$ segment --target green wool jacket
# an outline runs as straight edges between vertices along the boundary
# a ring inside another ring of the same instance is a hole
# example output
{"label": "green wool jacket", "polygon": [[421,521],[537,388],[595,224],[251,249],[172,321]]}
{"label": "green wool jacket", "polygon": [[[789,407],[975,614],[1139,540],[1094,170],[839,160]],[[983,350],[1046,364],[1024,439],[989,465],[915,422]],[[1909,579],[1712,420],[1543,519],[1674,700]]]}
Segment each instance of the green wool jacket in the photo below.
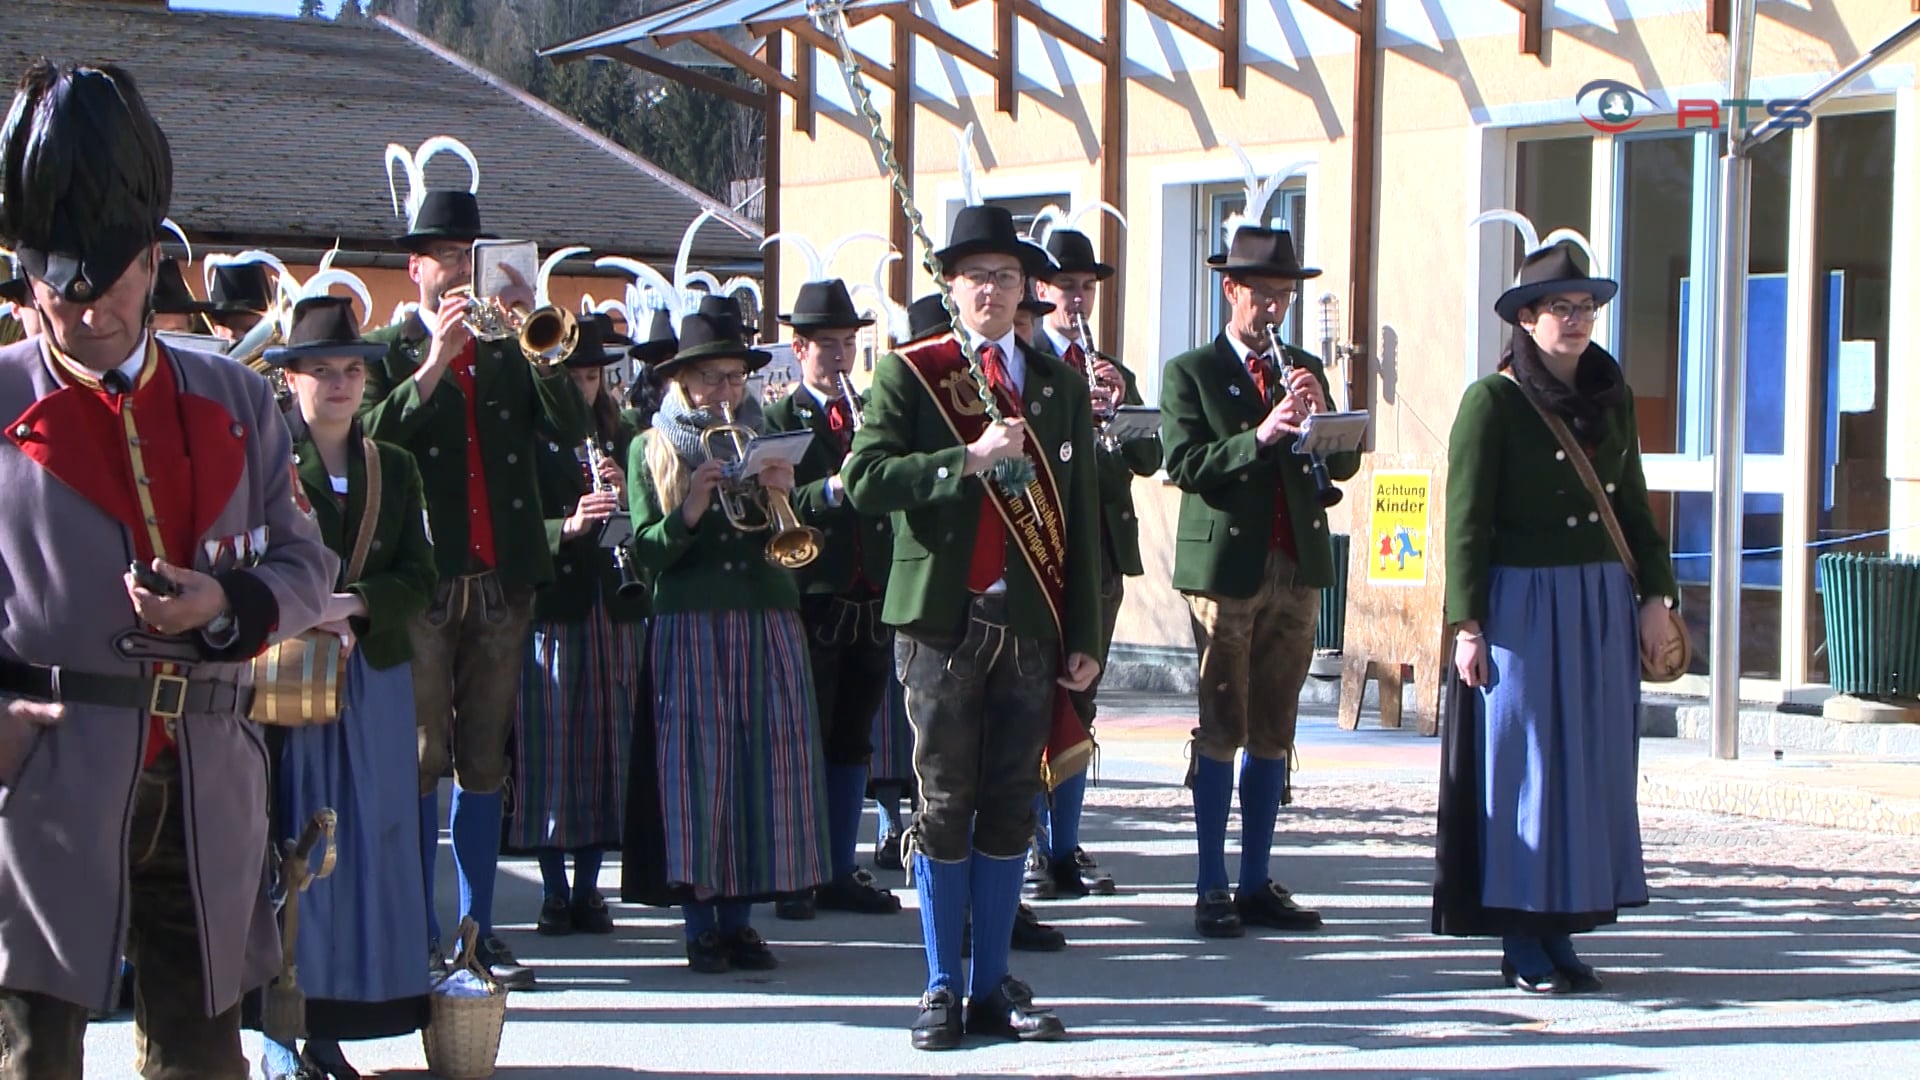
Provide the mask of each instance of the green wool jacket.
{"label": "green wool jacket", "polygon": [[[506,582],[538,587],[554,580],[554,565],[544,524],[536,509],[540,504],[534,450],[550,441],[569,448],[583,442],[589,429],[586,407],[562,367],[536,370],[510,341],[478,344],[476,429],[485,468],[498,571]],[[423,401],[412,377],[426,357],[430,339],[417,315],[366,336],[390,347],[385,357],[370,363],[361,416],[374,438],[400,445],[414,455],[424,484],[439,573],[444,578],[467,573],[469,540],[467,488],[467,403],[458,380],[450,370],[441,379],[431,398]]]}
{"label": "green wool jacket", "polygon": [[799,592],[793,572],[767,561],[764,551],[771,534],[764,530],[745,533],[732,527],[721,508],[718,495],[695,527],[688,528],[677,503],[663,508],[646,460],[647,446],[661,435],[649,430],[632,441],[628,465],[629,502],[634,534],[633,549],[651,580],[653,613],[662,615],[701,611],[799,609]]}
{"label": "green wool jacket", "polygon": [[[965,448],[904,358],[895,352],[880,359],[867,397],[864,426],[854,439],[852,455],[842,474],[855,505],[867,513],[891,513],[894,527],[893,562],[882,614],[888,624],[943,636],[961,629],[969,599],[968,578],[986,478],[965,476]],[[1101,656],[1099,498],[1089,400],[1084,379],[1059,359],[1028,349],[1023,397],[1029,438],[1042,448],[1059,487],[1066,527],[1066,582],[1061,628],[1057,630],[1042,588],[1009,536],[1006,574],[1009,621],[1014,634],[1042,640],[1060,640],[1066,651]],[[913,348],[957,357],[960,346],[949,336]]]}
{"label": "green wool jacket", "polygon": [[[412,660],[409,620],[426,609],[437,580],[434,549],[427,533],[421,477],[411,455],[397,446],[376,442],[381,474],[381,490],[374,533],[360,576],[340,590],[360,595],[368,607],[368,617],[351,621],[359,649],[372,667],[383,670]],[[360,430],[351,435],[345,506],[334,494],[325,465],[304,425],[294,423],[293,461],[325,543],[339,558],[343,574],[355,548],[368,494],[368,474]]]}
{"label": "green wool jacket", "polygon": [[824,545],[817,560],[797,572],[803,593],[837,594],[848,591],[853,584],[856,566],[854,536],[858,536],[859,571],[877,592],[885,592],[891,565],[892,541],[890,520],[884,515],[860,515],[843,493],[839,506],[832,505],[826,495],[828,478],[838,474],[843,460],[838,436],[831,430],[827,414],[803,383],[764,411],[767,430],[781,432],[811,430],[815,437],[795,471],[794,507],[803,522],[821,531]]}
{"label": "green wool jacket", "polygon": [[[1510,379],[1498,373],[1475,382],[1464,392],[1450,436],[1446,510],[1446,618],[1450,624],[1486,618],[1490,566],[1539,568],[1619,561],[1618,554],[1578,473],[1537,411]],[[1602,437],[1590,456],[1594,470],[1609,496],[1640,571],[1640,596],[1679,599],[1668,543],[1658,527],[1647,493],[1630,390],[1625,403],[1606,413]]]}
{"label": "green wool jacket", "polygon": [[[1104,529],[1103,553],[1112,571],[1127,576],[1140,576],[1145,573],[1139,543],[1139,525],[1133,496],[1132,481],[1135,476],[1151,477],[1161,469],[1164,457],[1162,439],[1156,437],[1131,441],[1111,451],[1096,445],[1101,511]],[[1115,361],[1125,381],[1124,404],[1141,406],[1145,402],[1137,387],[1137,379],[1130,369]],[[1035,334],[1036,350],[1055,355],[1051,337],[1043,331]]]}
{"label": "green wool jacket", "polygon": [[[1165,367],[1162,391],[1162,433],[1168,477],[1183,491],[1177,524],[1173,584],[1180,591],[1239,598],[1254,596],[1264,576],[1277,497],[1284,495],[1299,557],[1297,584],[1322,589],[1335,583],[1326,512],[1318,504],[1307,458],[1293,451],[1290,437],[1264,448],[1257,443],[1256,430],[1269,411],[1247,369],[1222,334],[1208,345],[1175,356]],[[1324,462],[1333,479],[1344,480],[1358,472],[1360,455],[1356,452],[1331,456]],[[1310,369],[1326,393],[1331,392],[1320,359],[1288,346],[1290,363]]]}
{"label": "green wool jacket", "polygon": [[[557,572],[553,583],[535,594],[534,617],[542,622],[581,623],[590,617],[596,598],[604,598],[610,620],[626,624],[644,620],[650,611],[645,594],[621,598],[618,592],[620,574],[611,549],[601,546],[594,535],[565,540],[562,536],[563,525],[590,487],[576,452],[581,444],[565,445],[549,440],[536,450],[536,471],[549,548]],[[622,420],[616,439],[602,441],[601,450],[624,468],[636,431]]]}

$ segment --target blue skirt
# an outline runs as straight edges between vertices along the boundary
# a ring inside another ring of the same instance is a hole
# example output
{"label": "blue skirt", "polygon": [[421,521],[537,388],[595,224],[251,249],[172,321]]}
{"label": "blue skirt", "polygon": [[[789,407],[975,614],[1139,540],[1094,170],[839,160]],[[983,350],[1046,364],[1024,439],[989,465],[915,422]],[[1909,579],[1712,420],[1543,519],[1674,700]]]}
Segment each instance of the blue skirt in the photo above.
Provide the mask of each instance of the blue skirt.
{"label": "blue skirt", "polygon": [[[331,876],[312,883],[300,899],[296,953],[299,983],[309,1000],[309,1026],[315,1036],[350,1037],[405,1033],[423,1009],[428,988],[425,956],[428,938],[419,833],[418,754],[411,666],[403,663],[384,670],[372,669],[356,651],[349,662],[342,718],[331,724],[283,730],[275,778],[276,810],[282,833],[296,835],[316,811],[327,806],[337,811],[337,864]],[[319,1021],[327,1003],[392,1003],[393,1023],[355,1024],[357,1031],[327,1031]]]}

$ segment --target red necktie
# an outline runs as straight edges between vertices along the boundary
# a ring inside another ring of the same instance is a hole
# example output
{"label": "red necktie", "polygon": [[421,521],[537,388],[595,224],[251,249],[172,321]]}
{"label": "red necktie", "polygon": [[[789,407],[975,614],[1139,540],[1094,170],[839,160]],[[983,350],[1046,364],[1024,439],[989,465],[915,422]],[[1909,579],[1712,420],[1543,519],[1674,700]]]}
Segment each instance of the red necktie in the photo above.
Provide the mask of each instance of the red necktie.
{"label": "red necktie", "polygon": [[851,430],[851,418],[845,401],[840,398],[831,398],[826,405],[827,416],[830,429],[839,439],[843,452],[850,448]]}
{"label": "red necktie", "polygon": [[1014,384],[1006,365],[1004,354],[996,344],[989,343],[981,347],[979,353],[990,386],[1002,400],[1001,404],[1003,411],[1013,416],[1019,416],[1022,398],[1018,388]]}
{"label": "red necktie", "polygon": [[1068,347],[1064,359],[1079,372],[1084,375],[1086,371],[1086,360],[1084,351],[1078,342],[1071,342]]}
{"label": "red necktie", "polygon": [[1247,367],[1249,374],[1262,397],[1267,400],[1272,400],[1271,389],[1269,385],[1269,365],[1264,354],[1250,354],[1247,360]]}

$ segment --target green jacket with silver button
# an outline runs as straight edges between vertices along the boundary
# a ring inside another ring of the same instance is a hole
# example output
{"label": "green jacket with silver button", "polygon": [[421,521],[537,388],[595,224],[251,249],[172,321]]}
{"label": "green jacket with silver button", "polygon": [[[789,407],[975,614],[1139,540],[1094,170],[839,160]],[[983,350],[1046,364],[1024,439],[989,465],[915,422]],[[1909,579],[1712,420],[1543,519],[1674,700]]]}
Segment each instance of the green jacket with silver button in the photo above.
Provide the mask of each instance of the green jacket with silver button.
{"label": "green jacket with silver button", "polygon": [[[626,597],[619,596],[620,574],[610,549],[600,545],[596,536],[590,535],[564,540],[563,524],[591,489],[576,453],[581,444],[565,445],[550,440],[539,447],[535,454],[542,509],[556,573],[554,582],[535,595],[534,619],[547,623],[582,623],[590,617],[596,598],[604,598],[609,618],[618,624],[643,621],[649,611],[645,593]],[[602,441],[601,450],[624,468],[636,431],[622,420],[615,439]]]}
{"label": "green jacket with silver button", "polygon": [[859,535],[859,570],[877,592],[885,592],[892,555],[891,525],[886,515],[860,515],[842,490],[838,506],[827,498],[828,480],[838,474],[842,462],[838,436],[832,431],[827,413],[803,384],[798,386],[786,397],[765,409],[766,430],[781,432],[811,430],[815,436],[795,471],[794,508],[802,521],[822,532],[823,544],[818,559],[797,572],[803,593],[840,594],[854,584],[855,548],[849,537]]}
{"label": "green jacket with silver button", "polygon": [[[477,342],[475,425],[485,469],[498,571],[505,582],[538,587],[554,580],[554,565],[543,520],[535,471],[535,449],[550,441],[569,448],[584,441],[589,426],[584,403],[561,366],[536,370],[511,342]],[[390,347],[384,357],[369,364],[361,417],[374,438],[399,445],[414,455],[423,481],[439,576],[454,577],[467,573],[469,553],[466,399],[458,380],[450,370],[441,378],[431,398],[422,401],[413,375],[424,361],[430,341],[426,328],[416,315],[366,336]]]}
{"label": "green jacket with silver button", "polygon": [[629,504],[634,532],[633,550],[652,582],[652,609],[657,616],[699,611],[799,609],[799,592],[793,572],[770,563],[763,554],[770,534],[766,531],[743,532],[731,526],[720,506],[718,495],[696,526],[688,527],[677,504],[663,508],[646,462],[646,449],[652,439],[664,437],[650,430],[633,439],[628,461]]}
{"label": "green jacket with silver button", "polygon": [[[1096,444],[1101,510],[1104,527],[1104,555],[1111,563],[1110,570],[1125,576],[1140,576],[1145,573],[1139,543],[1139,527],[1132,487],[1133,477],[1153,477],[1163,464],[1162,440],[1156,436],[1127,442],[1112,451]],[[1124,405],[1143,405],[1144,401],[1137,388],[1137,378],[1126,366],[1113,361],[1125,381]],[[1053,356],[1052,339],[1047,333],[1034,334],[1035,349]]]}
{"label": "green jacket with silver button", "polygon": [[[1585,486],[1554,435],[1516,384],[1498,373],[1469,385],[1459,407],[1449,440],[1446,503],[1446,618],[1450,624],[1486,618],[1490,567],[1499,566],[1539,568],[1620,561],[1616,549]],[[1678,599],[1668,543],[1660,531],[1647,496],[1631,390],[1624,403],[1605,414],[1601,439],[1590,455],[1594,471],[1608,495],[1639,567],[1641,596]]]}
{"label": "green jacket with silver button", "polygon": [[[1183,491],[1177,523],[1173,585],[1179,591],[1238,598],[1253,597],[1264,578],[1277,498],[1284,496],[1298,554],[1297,586],[1326,589],[1334,583],[1334,568],[1325,510],[1318,504],[1308,458],[1293,451],[1291,437],[1261,448],[1256,431],[1270,410],[1240,358],[1222,334],[1211,343],[1176,356],[1164,368],[1162,394],[1162,433],[1168,477]],[[1347,480],[1359,470],[1359,452],[1329,456],[1324,463],[1334,480]],[[1289,363],[1310,369],[1326,394],[1331,392],[1320,359],[1288,346]]]}

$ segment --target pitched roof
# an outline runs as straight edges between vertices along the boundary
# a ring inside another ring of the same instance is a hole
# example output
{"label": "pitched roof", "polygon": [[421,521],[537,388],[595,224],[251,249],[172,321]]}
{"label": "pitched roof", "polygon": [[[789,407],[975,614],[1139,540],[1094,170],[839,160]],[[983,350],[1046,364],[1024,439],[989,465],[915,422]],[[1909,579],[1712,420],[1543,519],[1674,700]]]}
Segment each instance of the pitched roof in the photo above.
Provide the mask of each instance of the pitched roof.
{"label": "pitched roof", "polygon": [[[383,166],[388,142],[413,148],[434,135],[453,134],[472,148],[480,163],[480,196],[487,228],[503,236],[536,240],[543,251],[574,242],[604,252],[671,263],[685,229],[702,210],[717,210],[723,221],[704,225],[693,247],[696,265],[759,266],[760,228],[698,190],[494,76],[387,20],[362,24],[184,11],[73,0],[8,0],[0,17],[0,79],[10,84],[32,59],[111,61],[130,69],[172,144],[176,164],[172,216],[196,242],[324,249],[335,242],[359,251],[388,251],[405,222],[395,216]],[[428,164],[429,185],[466,187],[465,166],[448,154]]]}

